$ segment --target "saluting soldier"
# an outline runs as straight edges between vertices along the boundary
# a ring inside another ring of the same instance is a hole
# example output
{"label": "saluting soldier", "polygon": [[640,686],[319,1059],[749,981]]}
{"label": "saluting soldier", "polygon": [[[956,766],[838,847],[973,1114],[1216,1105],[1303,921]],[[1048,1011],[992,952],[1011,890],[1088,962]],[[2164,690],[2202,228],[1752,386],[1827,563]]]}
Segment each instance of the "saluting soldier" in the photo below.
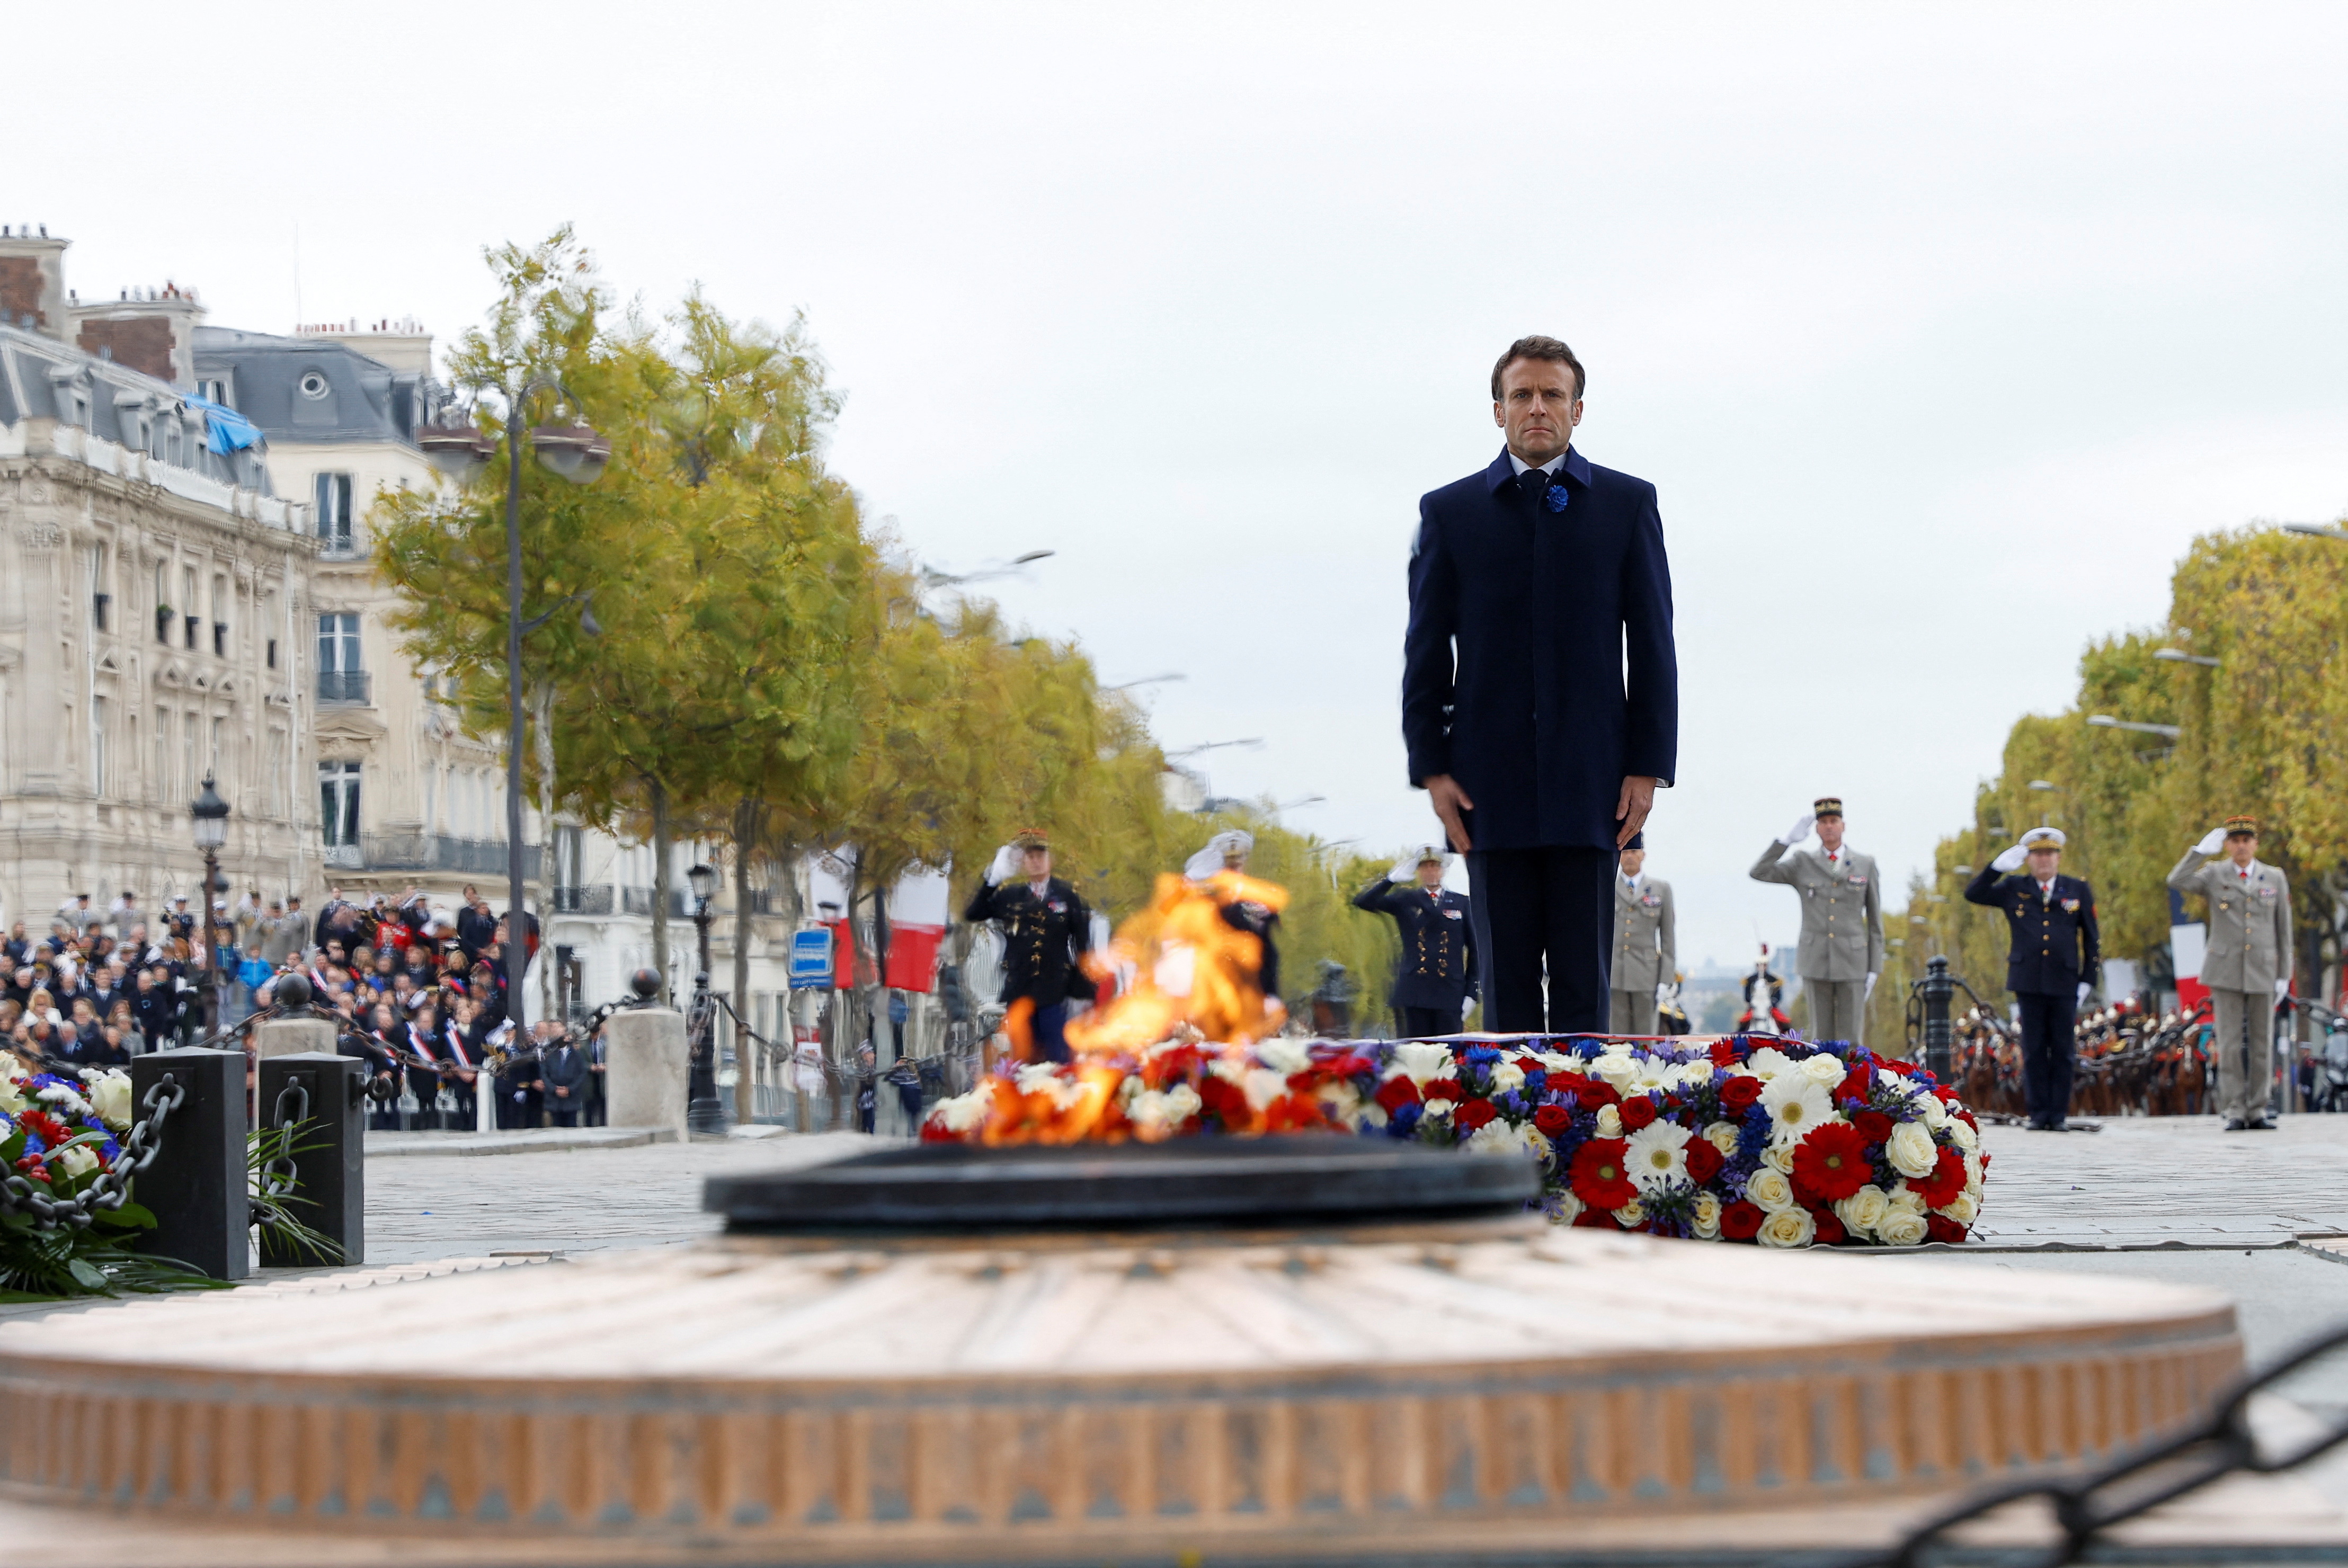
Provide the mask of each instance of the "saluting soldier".
{"label": "saluting soldier", "polygon": [[[2200,977],[2211,994],[2215,1020],[2219,1109],[2227,1131],[2273,1129],[2267,1111],[2271,1088],[2271,1042],[2274,1006],[2287,994],[2293,969],[2293,925],[2288,881],[2281,871],[2257,860],[2258,825],[2254,817],[2236,816],[2212,830],[2180,859],[2167,879],[2168,887],[2183,893],[2201,893],[2208,901],[2208,943]],[[2222,848],[2224,860],[2210,861]]]}
{"label": "saluting soldier", "polygon": [[1401,933],[1401,951],[1392,996],[1404,1036],[1420,1038],[1457,1034],[1462,1022],[1468,999],[1477,995],[1474,941],[1469,899],[1441,885],[1452,856],[1430,845],[1423,846],[1358,892],[1353,901],[1356,908],[1394,917]]}
{"label": "saluting soldier", "polygon": [[[1838,797],[1821,798],[1756,860],[1749,873],[1755,881],[1792,885],[1802,896],[1802,917],[1797,968],[1808,1001],[1812,1039],[1863,1044],[1865,1004],[1881,967],[1884,944],[1877,868],[1871,857],[1850,850],[1845,842],[1843,808]],[[1807,838],[1815,826],[1821,848],[1786,852]]]}
{"label": "saluting soldier", "polygon": [[[2075,1009],[2084,1002],[2098,975],[2100,939],[2093,891],[2084,880],[2058,873],[2065,835],[2055,828],[2031,828],[1973,878],[1963,893],[1969,903],[2004,911],[2010,941],[2007,983],[2020,1012],[2025,1106],[2032,1129],[2064,1131],[2070,1102],[2075,1055]],[[2028,874],[1998,877],[2025,865]]]}
{"label": "saluting soldier", "polygon": [[1643,875],[1644,848],[1625,849],[1619,856],[1614,913],[1615,941],[1611,968],[1611,1030],[1616,1036],[1653,1036],[1658,1033],[1658,1006],[1675,976],[1675,913],[1670,883]]}
{"label": "saluting soldier", "polygon": [[972,924],[993,919],[1003,925],[1004,939],[1001,1000],[1006,1006],[1021,998],[1032,999],[1031,1035],[1037,1059],[1066,1063],[1071,1056],[1063,1033],[1069,999],[1092,993],[1078,965],[1091,941],[1090,911],[1069,883],[1051,875],[1052,860],[1047,836],[1033,829],[1022,831],[998,853],[963,915]]}

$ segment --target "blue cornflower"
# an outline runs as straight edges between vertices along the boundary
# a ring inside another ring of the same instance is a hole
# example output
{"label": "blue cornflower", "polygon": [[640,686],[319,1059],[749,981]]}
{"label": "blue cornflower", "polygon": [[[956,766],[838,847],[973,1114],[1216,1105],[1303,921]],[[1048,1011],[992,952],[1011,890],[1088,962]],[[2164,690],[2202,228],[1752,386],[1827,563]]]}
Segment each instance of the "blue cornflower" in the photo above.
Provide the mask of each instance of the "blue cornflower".
{"label": "blue cornflower", "polygon": [[1546,508],[1550,513],[1560,513],[1566,510],[1570,502],[1570,492],[1562,483],[1553,483],[1545,490],[1543,498]]}

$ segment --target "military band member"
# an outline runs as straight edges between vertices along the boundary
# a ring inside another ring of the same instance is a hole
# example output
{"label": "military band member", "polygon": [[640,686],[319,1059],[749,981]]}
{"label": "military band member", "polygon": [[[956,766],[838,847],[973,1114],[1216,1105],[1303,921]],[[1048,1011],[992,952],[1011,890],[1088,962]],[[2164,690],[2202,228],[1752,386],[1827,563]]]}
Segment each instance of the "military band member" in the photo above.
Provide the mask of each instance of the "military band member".
{"label": "military band member", "polygon": [[1392,996],[1403,1036],[1421,1038],[1456,1034],[1460,1028],[1468,1000],[1477,995],[1474,941],[1468,898],[1443,888],[1442,880],[1452,856],[1432,846],[1423,846],[1354,896],[1354,907],[1394,917],[1401,933],[1401,950]]}
{"label": "military band member", "polygon": [[[1871,857],[1851,850],[1845,844],[1842,803],[1838,797],[1821,798],[1758,858],[1749,872],[1754,880],[1793,886],[1802,896],[1802,919],[1797,970],[1808,1000],[1811,1039],[1863,1044],[1865,1004],[1881,967],[1884,944],[1877,868]],[[1786,852],[1808,837],[1815,826],[1821,848]]]}
{"label": "military band member", "polygon": [[[2181,893],[2200,893],[2208,900],[2208,944],[2200,976],[2213,1001],[2219,1109],[2226,1130],[2272,1130],[2268,1112],[2272,1076],[2271,1047],[2274,1005],[2287,994],[2293,969],[2293,924],[2289,886],[2284,872],[2256,859],[2258,827],[2255,818],[2237,815],[2210,831],[2183,856],[2166,880],[2168,887]],[[2209,861],[2222,849],[2224,860]]]}
{"label": "military band member", "polygon": [[[2007,985],[2020,1013],[2025,1105],[2032,1129],[2065,1130],[2071,1097],[2075,1052],[2075,1012],[2098,977],[2100,935],[2092,888],[2083,880],[2058,873],[2065,836],[2059,829],[2031,829],[1974,877],[1963,893],[1969,903],[2004,911],[2010,941]],[[2028,874],[2003,876],[2024,866]]]}
{"label": "military band member", "polygon": [[[1264,995],[1267,1011],[1277,1020],[1285,1019],[1285,1006],[1280,997],[1280,960],[1275,932],[1280,913],[1259,901],[1230,898],[1220,904],[1222,919],[1233,928],[1255,935],[1259,941],[1260,965],[1255,982]],[[1217,833],[1185,863],[1184,874],[1189,881],[1204,884],[1224,871],[1244,877],[1252,851],[1252,834],[1234,828]]]}
{"label": "military band member", "polygon": [[1615,885],[1614,948],[1611,967],[1611,1033],[1619,1036],[1653,1036],[1658,1033],[1658,1006],[1675,981],[1675,913],[1670,883],[1643,874],[1644,848],[1631,848],[1620,852]]}
{"label": "military band member", "polygon": [[1004,937],[1004,976],[1000,999],[1006,1006],[1023,998],[1034,1003],[1029,1024],[1036,1059],[1066,1063],[1071,1056],[1063,1033],[1069,999],[1092,993],[1078,964],[1091,942],[1091,913],[1070,884],[1051,875],[1052,859],[1047,837],[1040,831],[1027,829],[999,852],[963,915],[971,923],[992,920],[1002,923]]}

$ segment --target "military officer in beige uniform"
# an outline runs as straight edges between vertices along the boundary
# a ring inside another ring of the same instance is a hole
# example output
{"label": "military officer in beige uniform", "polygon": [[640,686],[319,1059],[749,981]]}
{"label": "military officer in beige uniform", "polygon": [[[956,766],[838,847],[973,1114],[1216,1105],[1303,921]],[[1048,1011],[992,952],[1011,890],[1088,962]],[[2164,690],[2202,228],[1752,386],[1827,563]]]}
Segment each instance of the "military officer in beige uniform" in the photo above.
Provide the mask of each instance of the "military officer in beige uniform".
{"label": "military officer in beige uniform", "polygon": [[2208,942],[2200,979],[2212,994],[2219,1109],[2226,1130],[2271,1130],[2268,1110],[2272,1078],[2271,1045],[2274,1006],[2288,991],[2293,966],[2293,925],[2288,882],[2283,872],[2257,860],[2257,822],[2253,817],[2232,817],[2188,851],[2166,880],[2179,893],[2201,893],[2208,901]]}
{"label": "military officer in beige uniform", "polygon": [[[1811,1039],[1863,1044],[1865,1006],[1881,965],[1884,948],[1879,876],[1872,858],[1849,849],[1844,842],[1842,804],[1838,798],[1822,798],[1757,859],[1749,872],[1754,880],[1793,886],[1803,899],[1797,969],[1808,1001]],[[1815,825],[1820,849],[1787,851],[1808,837]]]}
{"label": "military officer in beige uniform", "polygon": [[1621,851],[1615,885],[1614,946],[1611,967],[1611,1032],[1617,1036],[1654,1036],[1657,1032],[1658,1005],[1675,975],[1675,913],[1670,883],[1643,875],[1643,847]]}

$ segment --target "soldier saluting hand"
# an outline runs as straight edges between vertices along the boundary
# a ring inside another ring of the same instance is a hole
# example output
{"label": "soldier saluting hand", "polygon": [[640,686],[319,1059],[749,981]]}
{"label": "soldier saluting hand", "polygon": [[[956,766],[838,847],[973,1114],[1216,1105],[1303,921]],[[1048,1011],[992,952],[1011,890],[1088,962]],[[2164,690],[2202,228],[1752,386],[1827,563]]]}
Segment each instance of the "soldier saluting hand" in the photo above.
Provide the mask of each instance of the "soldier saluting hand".
{"label": "soldier saluting hand", "polygon": [[[2099,967],[2099,930],[2092,888],[2082,879],[2061,875],[2057,869],[2066,836],[2057,828],[2032,828],[1975,876],[1963,893],[1969,903],[2005,912],[2010,940],[2007,984],[2020,1012],[2025,1106],[2033,1130],[2064,1130],[2066,1123],[2075,1057],[2075,1009],[2089,994]],[[2026,864],[2028,874],[2002,876]]]}
{"label": "soldier saluting hand", "polygon": [[[2208,945],[2200,977],[2212,995],[2219,1108],[2227,1131],[2273,1129],[2267,1113],[2272,1077],[2271,1052],[2274,1006],[2288,992],[2293,964],[2293,924],[2288,880],[2281,870],[2257,860],[2258,823],[2254,817],[2234,816],[2187,851],[2167,879],[2167,886],[2181,893],[2199,893],[2208,899]],[[2209,860],[2223,850],[2223,860]]]}

